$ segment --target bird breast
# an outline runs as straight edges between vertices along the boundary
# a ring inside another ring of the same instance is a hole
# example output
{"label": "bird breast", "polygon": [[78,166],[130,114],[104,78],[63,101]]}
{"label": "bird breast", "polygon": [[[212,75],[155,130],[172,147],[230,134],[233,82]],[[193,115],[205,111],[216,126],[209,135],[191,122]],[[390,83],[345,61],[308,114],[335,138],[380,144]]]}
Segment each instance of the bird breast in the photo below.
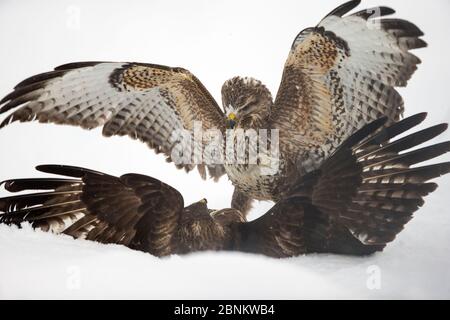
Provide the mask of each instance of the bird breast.
{"label": "bird breast", "polygon": [[225,165],[225,169],[229,178],[232,182],[234,186],[238,188],[239,190],[248,194],[254,198],[258,200],[272,200],[272,188],[274,180],[276,175],[268,175],[264,174],[262,166],[258,165],[232,164],[234,165]]}

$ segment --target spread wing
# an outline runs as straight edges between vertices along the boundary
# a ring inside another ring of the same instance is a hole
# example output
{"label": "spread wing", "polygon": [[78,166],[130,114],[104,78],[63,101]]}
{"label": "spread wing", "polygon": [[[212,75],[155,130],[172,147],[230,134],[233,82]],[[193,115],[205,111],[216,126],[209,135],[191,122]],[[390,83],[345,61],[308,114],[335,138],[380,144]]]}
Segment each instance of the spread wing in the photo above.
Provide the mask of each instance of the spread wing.
{"label": "spread wing", "polygon": [[[432,159],[450,151],[450,141],[419,148],[420,145],[439,135],[446,130],[448,124],[440,124],[413,133],[398,139],[397,136],[420,124],[427,114],[423,113],[412,116],[376,132],[374,131],[383,124],[378,120],[360,130],[350,137],[336,153],[326,160],[319,170],[319,177],[315,182],[311,192],[312,205],[321,213],[315,216],[311,235],[316,238],[315,246],[311,249],[316,252],[331,252],[359,254],[382,250],[386,244],[394,240],[396,236],[412,218],[414,213],[424,204],[424,197],[435,190],[437,185],[430,180],[450,172],[450,162],[420,166],[420,163]],[[333,238],[335,228],[346,230],[358,243],[353,253],[348,246],[333,239],[330,242],[329,237]],[[345,174],[346,163],[356,169],[350,175],[358,174],[359,182],[344,184],[350,174]],[[324,226],[328,228],[329,232],[317,232]],[[351,151],[346,156],[342,149]]]}
{"label": "spread wing", "polygon": [[407,118],[384,129],[353,147],[353,152],[362,169],[361,177],[362,182],[346,210],[342,210],[339,216],[345,226],[363,243],[369,245],[383,245],[392,241],[396,236],[412,218],[414,213],[424,204],[424,197],[436,189],[438,184],[428,181],[450,172],[450,162],[425,165],[421,165],[421,163],[435,158],[450,151],[450,141],[435,144],[422,147],[422,145],[445,131],[448,126],[445,122],[407,135],[401,138],[396,137],[421,123],[426,118],[426,113],[421,113]]}
{"label": "spread wing", "polygon": [[280,201],[269,211],[257,220],[237,226],[236,249],[249,252],[260,253],[276,257],[284,257],[313,252],[364,255],[382,250],[386,244],[394,240],[396,236],[424,202],[423,198],[436,189],[437,185],[429,180],[450,172],[450,162],[421,166],[417,164],[432,159],[450,151],[450,141],[419,148],[415,148],[444,132],[448,124],[441,124],[392,140],[422,122],[427,114],[421,113],[406,119],[380,130],[388,118],[381,118],[365,126],[350,137],[316,170],[306,174],[289,197]]}
{"label": "spread wing", "polygon": [[352,133],[366,124],[383,116],[388,118],[387,124],[397,121],[403,112],[403,100],[394,87],[405,86],[421,61],[408,50],[427,46],[420,37],[424,34],[413,24],[405,20],[380,18],[395,12],[391,8],[380,7],[363,10],[353,14],[345,15],[361,2],[355,0],[346,3],[332,11],[315,27],[304,29],[294,40],[285,65],[281,83],[276,98],[272,115],[272,127],[282,129],[283,141],[290,141],[289,146],[294,154],[303,151],[297,163],[304,163],[306,171],[316,169],[323,159],[329,154]]}
{"label": "spread wing", "polygon": [[[126,135],[144,142],[158,153],[163,152],[169,161],[173,161],[180,167],[190,170],[196,166],[186,160],[184,163],[172,158],[172,154],[180,154],[187,147],[171,135],[184,129],[192,131],[195,121],[201,121],[202,129],[216,128],[223,131],[223,113],[211,95],[196,77],[185,69],[150,64],[103,62],[82,62],[68,64],[58,67],[53,71],[33,76],[19,83],[14,90],[0,101],[0,113],[10,112],[0,126],[1,127],[15,121],[30,121],[34,120],[79,126],[86,129],[90,129],[102,126],[104,136]],[[221,165],[212,165],[208,167],[212,177],[219,178],[224,172]],[[204,165],[199,165],[199,170],[203,177],[206,177]]]}
{"label": "spread wing", "polygon": [[0,223],[19,224],[24,221],[30,222],[34,227],[38,227],[44,230],[67,234],[77,238],[83,238],[100,242],[122,244],[133,249],[145,251],[157,256],[168,255],[176,249],[174,235],[179,222],[179,217],[183,210],[183,198],[178,191],[156,179],[136,174],[127,174],[120,177],[116,177],[90,170],[76,167],[52,165],[44,165],[36,168],[41,171],[66,176],[66,178],[18,179],[5,181],[5,189],[11,192],[17,192],[27,190],[40,190],[40,192],[14,196],[0,199]]}

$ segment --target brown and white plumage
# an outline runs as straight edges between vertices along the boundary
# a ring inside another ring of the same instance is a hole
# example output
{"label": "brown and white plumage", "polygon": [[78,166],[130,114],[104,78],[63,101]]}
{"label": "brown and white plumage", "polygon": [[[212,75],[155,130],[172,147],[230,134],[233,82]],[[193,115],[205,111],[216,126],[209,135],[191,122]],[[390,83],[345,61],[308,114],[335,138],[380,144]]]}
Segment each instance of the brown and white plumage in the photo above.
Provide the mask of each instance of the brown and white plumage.
{"label": "brown and white plumage", "polygon": [[[228,175],[237,187],[237,193],[241,192],[249,198],[278,200],[284,197],[295,181],[308,172],[318,168],[325,159],[351,134],[364,125],[382,116],[387,116],[387,124],[398,121],[403,111],[403,100],[394,87],[405,86],[420,62],[409,50],[427,46],[420,36],[424,35],[414,24],[400,19],[387,19],[382,17],[395,13],[391,8],[379,7],[348,14],[361,1],[349,1],[331,12],[315,27],[306,29],[299,33],[293,43],[286,61],[280,86],[273,102],[269,91],[260,82],[234,78],[226,82],[222,90],[222,97],[225,110],[229,107],[237,115],[236,127],[247,128],[279,128],[280,166],[278,175],[262,175],[252,166],[225,166]],[[250,200],[246,203],[237,195],[235,203],[242,203],[241,208],[248,207]],[[255,179],[243,179],[244,175]]]}
{"label": "brown and white plumage", "polygon": [[[233,204],[242,210],[250,208],[252,199],[279,201],[300,177],[317,168],[351,133],[379,117],[386,116],[388,124],[398,121],[403,111],[403,100],[394,87],[405,86],[420,60],[409,51],[427,45],[420,37],[424,34],[413,24],[402,19],[388,19],[383,17],[395,12],[391,8],[379,7],[348,14],[360,1],[352,0],[330,12],[316,27],[308,28],[297,34],[286,61],[280,86],[274,102],[270,92],[261,82],[250,78],[234,77],[222,86],[223,112],[199,80],[187,70],[151,64],[94,62],[68,64],[57,68],[53,71],[32,77],[17,85],[14,91],[0,101],[0,113],[10,112],[0,127],[15,121],[30,121],[36,119],[40,121],[76,125],[87,129],[102,126],[104,135],[127,135],[142,140],[158,152],[162,152],[170,159],[174,148],[182,149],[187,146],[174,143],[170,138],[172,131],[180,129],[192,130],[194,121],[201,121],[204,129],[217,129],[223,133],[227,123],[227,115],[234,113],[233,128],[278,129],[280,141],[280,170],[274,175],[263,175],[261,165],[229,165],[200,163],[197,167],[205,178],[207,169],[216,179],[226,172],[236,188]],[[177,163],[189,171],[195,167],[195,163]]]}
{"label": "brown and white plumage", "polygon": [[[399,19],[379,18],[394,13],[392,9],[385,7],[373,8],[346,15],[352,9],[359,4],[359,1],[351,1],[330,12],[315,28],[308,28],[299,33],[294,41],[286,62],[280,87],[275,100],[269,126],[281,129],[284,136],[282,141],[287,141],[286,151],[303,154],[304,168],[308,170],[315,167],[348,136],[358,128],[382,116],[387,116],[389,124],[399,119],[403,111],[403,100],[394,87],[405,86],[421,61],[408,50],[424,47],[426,43],[419,37],[424,34],[412,23]],[[307,167],[310,161],[311,168]]]}
{"label": "brown and white plumage", "polygon": [[63,178],[25,179],[13,179],[4,182],[5,189],[11,192],[30,190],[42,190],[37,193],[30,193],[0,199],[0,223],[19,224],[24,221],[32,222],[33,226],[105,243],[118,243],[159,256],[187,253],[204,250],[234,250],[263,254],[275,257],[285,257],[314,252],[364,255],[379,251],[397,235],[419,207],[423,205],[423,198],[438,186],[429,180],[450,172],[450,162],[421,166],[416,165],[450,151],[450,141],[436,144],[419,149],[415,148],[439,135],[447,128],[447,124],[441,124],[397,138],[401,134],[421,123],[427,114],[421,113],[384,128],[387,117],[381,118],[365,126],[343,142],[336,151],[315,170],[302,177],[290,191],[287,197],[279,201],[263,216],[248,223],[244,214],[235,209],[209,210],[204,199],[186,207],[178,191],[156,179],[138,174],[127,174],[119,178],[90,170],[76,167],[48,165],[37,167],[40,171],[67,176]]}
{"label": "brown and white plumage", "polygon": [[[18,84],[13,92],[3,98],[1,113],[21,106],[4,120],[0,126],[4,126],[14,121],[29,121],[34,120],[79,126],[86,129],[90,129],[102,126],[104,136],[126,135],[144,142],[158,153],[163,152],[170,162],[174,145],[181,146],[170,139],[173,131],[183,129],[192,130],[194,121],[201,121],[204,129],[224,127],[223,113],[209,93],[195,76],[185,69],[150,64],[101,62],[85,62],[81,63],[72,63],[58,67],[53,71],[31,77]],[[210,166],[212,176],[218,179],[224,172],[220,167]],[[190,170],[196,165],[179,163],[178,166]]]}

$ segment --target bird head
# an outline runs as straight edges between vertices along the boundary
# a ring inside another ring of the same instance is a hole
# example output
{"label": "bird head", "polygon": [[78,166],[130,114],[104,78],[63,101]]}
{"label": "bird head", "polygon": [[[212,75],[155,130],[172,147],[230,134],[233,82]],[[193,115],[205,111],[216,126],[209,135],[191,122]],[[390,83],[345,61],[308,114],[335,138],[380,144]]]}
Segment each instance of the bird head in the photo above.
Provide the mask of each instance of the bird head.
{"label": "bird head", "polygon": [[249,77],[235,77],[226,81],[222,87],[222,101],[226,116],[226,124],[228,129],[240,128],[247,129],[258,129],[270,114],[273,102],[271,92],[260,81]]}

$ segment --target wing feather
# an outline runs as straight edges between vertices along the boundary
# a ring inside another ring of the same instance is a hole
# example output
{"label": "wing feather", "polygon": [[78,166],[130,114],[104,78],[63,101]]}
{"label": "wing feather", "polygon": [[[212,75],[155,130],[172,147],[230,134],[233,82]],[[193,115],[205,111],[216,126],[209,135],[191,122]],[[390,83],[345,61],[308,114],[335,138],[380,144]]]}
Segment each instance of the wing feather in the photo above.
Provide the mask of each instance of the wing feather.
{"label": "wing feather", "polygon": [[[9,113],[0,125],[1,128],[15,121],[37,121],[72,125],[90,129],[103,126],[104,136],[125,135],[142,141],[158,153],[163,152],[169,161],[176,161],[171,158],[173,148],[178,142],[171,135],[178,130],[193,130],[194,121],[201,122],[203,129],[216,128],[220,130],[224,129],[223,113],[211,95],[197,78],[185,69],[152,64],[105,62],[77,62],[57,67],[52,71],[30,77],[17,85],[14,90],[0,101],[0,113]],[[208,172],[216,179],[225,172],[210,165]],[[182,167],[189,171],[196,166],[190,161],[189,163],[176,163],[178,167]]]}
{"label": "wing feather", "polygon": [[[424,121],[424,113],[414,115],[381,130],[376,130],[382,126],[383,122],[373,123],[356,132],[343,144],[321,165],[320,169],[309,174],[314,179],[305,179],[304,185],[300,185],[298,193],[303,194],[310,189],[311,204],[320,211],[316,218],[310,216],[310,226],[314,226],[314,219],[321,217],[316,223],[322,223],[331,219],[328,236],[334,237],[334,231],[344,228],[359,242],[354,253],[363,252],[362,248],[366,247],[366,253],[380,250],[395,237],[412,218],[413,213],[424,204],[424,197],[435,190],[438,185],[428,181],[450,172],[450,162],[410,167],[444,154],[450,151],[450,142],[444,142],[421,148],[415,148],[441,134],[447,128],[446,124],[437,125],[405,136],[399,139],[394,138]],[[333,241],[335,249],[339,247],[339,242]],[[329,246],[322,246],[322,250],[331,250]],[[416,149],[411,151],[401,152],[412,148]],[[317,239],[316,248],[319,243]]]}
{"label": "wing feather", "polygon": [[46,165],[37,167],[39,171],[71,177],[76,179],[57,179],[53,178],[33,179],[18,179],[5,181],[5,189],[11,192],[15,192],[27,190],[41,190],[41,192],[0,198],[0,223],[19,224],[24,221],[28,221],[35,227],[48,231],[67,234],[77,238],[83,238],[100,242],[122,244],[134,249],[145,251],[157,256],[167,255],[173,253],[178,249],[175,237],[183,207],[183,199],[178,191],[156,179],[136,174],[129,174],[117,177],[82,168],[67,166]]}
{"label": "wing feather", "polygon": [[381,18],[395,11],[386,7],[376,7],[350,14],[346,14],[358,5],[360,1],[349,1],[331,12],[316,27],[304,29],[294,41],[287,59],[271,117],[271,126],[282,130],[284,144],[279,147],[294,149],[289,151],[300,155],[296,161],[307,171],[313,170],[351,134],[366,124],[378,118],[386,116],[388,125],[398,120],[403,112],[403,99],[394,87],[405,86],[421,61],[408,50],[424,47],[426,43],[420,38],[423,34],[417,26],[405,20]]}

